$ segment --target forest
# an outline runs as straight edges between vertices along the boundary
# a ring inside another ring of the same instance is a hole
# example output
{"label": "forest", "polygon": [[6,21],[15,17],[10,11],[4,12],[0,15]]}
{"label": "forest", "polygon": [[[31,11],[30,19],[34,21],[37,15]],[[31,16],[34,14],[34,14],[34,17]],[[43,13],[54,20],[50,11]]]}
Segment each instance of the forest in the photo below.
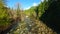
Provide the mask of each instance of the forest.
{"label": "forest", "polygon": [[7,6],[7,2],[6,4],[7,0],[0,0],[0,34],[60,34],[60,1],[58,0],[45,0],[42,2],[37,5],[39,6],[33,6],[29,9],[28,10],[24,10],[20,9],[20,3],[17,3],[17,7],[16,5],[17,8],[16,9],[8,7]]}

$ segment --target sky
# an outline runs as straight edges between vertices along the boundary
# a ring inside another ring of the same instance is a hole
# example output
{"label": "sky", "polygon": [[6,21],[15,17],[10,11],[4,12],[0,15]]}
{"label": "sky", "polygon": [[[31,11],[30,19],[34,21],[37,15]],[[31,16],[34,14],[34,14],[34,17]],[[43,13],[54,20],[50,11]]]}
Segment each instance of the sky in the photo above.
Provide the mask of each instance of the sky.
{"label": "sky", "polygon": [[20,3],[21,8],[24,10],[28,9],[32,6],[36,6],[42,1],[44,0],[8,0],[7,3],[7,7],[14,8],[14,9],[18,6],[15,4]]}

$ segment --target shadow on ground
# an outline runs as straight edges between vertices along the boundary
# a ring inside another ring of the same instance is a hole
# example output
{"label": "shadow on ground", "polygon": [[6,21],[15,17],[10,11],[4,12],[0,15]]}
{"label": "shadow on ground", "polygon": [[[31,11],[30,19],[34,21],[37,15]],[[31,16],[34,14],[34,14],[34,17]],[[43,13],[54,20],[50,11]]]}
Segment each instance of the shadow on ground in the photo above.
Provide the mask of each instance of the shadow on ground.
{"label": "shadow on ground", "polygon": [[59,1],[53,1],[45,12],[40,18],[40,20],[44,22],[47,26],[53,29],[54,31],[59,32],[60,32],[60,5]]}

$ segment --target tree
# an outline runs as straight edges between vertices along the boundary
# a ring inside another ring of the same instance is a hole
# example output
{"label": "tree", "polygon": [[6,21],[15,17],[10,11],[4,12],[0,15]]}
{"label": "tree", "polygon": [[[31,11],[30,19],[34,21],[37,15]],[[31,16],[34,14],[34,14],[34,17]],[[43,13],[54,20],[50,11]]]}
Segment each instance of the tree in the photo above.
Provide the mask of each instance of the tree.
{"label": "tree", "polygon": [[20,8],[21,8],[19,3],[17,3],[17,17],[20,21],[21,19],[21,12]]}
{"label": "tree", "polygon": [[[8,26],[10,23],[9,16],[7,12],[8,12],[8,8],[6,7],[5,6],[5,2],[4,4],[5,0],[0,0],[0,30],[5,30]],[[6,28],[6,26],[7,26],[7,27]]]}

